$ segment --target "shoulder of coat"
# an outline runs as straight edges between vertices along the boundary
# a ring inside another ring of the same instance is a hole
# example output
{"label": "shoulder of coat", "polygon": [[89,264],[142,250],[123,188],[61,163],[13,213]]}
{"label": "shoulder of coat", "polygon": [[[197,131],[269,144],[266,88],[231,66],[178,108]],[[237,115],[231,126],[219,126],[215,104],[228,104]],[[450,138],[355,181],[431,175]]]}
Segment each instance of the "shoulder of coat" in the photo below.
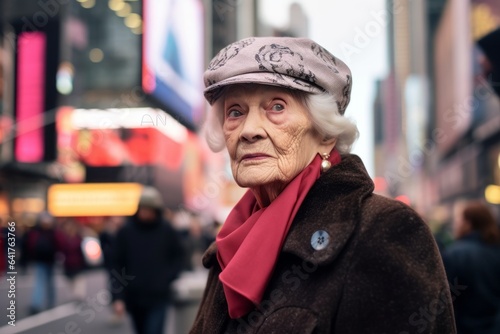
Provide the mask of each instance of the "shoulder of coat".
{"label": "shoulder of coat", "polygon": [[202,258],[202,263],[204,267],[208,269],[212,267],[217,261],[217,256],[216,258],[217,250],[217,245],[215,241],[208,247],[208,248],[205,252]]}

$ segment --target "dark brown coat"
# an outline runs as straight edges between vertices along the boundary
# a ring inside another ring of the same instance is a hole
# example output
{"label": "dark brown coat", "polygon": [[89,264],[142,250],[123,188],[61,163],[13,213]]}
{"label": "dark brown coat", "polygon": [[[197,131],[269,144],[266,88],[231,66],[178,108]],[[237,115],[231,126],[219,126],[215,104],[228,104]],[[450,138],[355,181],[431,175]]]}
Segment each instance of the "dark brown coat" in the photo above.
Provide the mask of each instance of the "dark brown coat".
{"label": "dark brown coat", "polygon": [[[419,333],[456,334],[450,292],[441,260],[433,238],[427,226],[411,208],[399,202],[373,194],[373,184],[359,158],[353,155],[344,155],[339,165],[333,167],[317,181],[308,194],[295,218],[284,245],[272,278],[266,290],[262,303],[253,311],[241,319],[230,319],[222,286],[218,278],[221,270],[216,258],[216,245],[212,244],[204,258],[204,265],[210,269],[207,285],[199,312],[190,333],[287,333],[388,334]],[[330,237],[327,247],[318,251],[311,246],[311,236],[318,230],[327,231]]]}

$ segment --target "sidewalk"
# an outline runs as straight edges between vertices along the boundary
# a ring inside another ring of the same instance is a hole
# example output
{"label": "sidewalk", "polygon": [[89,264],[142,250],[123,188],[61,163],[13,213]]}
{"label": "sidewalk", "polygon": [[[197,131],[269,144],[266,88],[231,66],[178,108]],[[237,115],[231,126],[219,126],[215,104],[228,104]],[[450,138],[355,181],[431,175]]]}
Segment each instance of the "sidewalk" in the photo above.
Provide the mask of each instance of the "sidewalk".
{"label": "sidewalk", "polygon": [[[82,333],[114,333],[133,334],[132,328],[128,317],[120,324],[110,322],[112,316],[109,305],[110,295],[106,288],[106,273],[101,270],[92,270],[86,273],[87,297],[82,301],[71,300],[70,290],[66,278],[60,273],[55,274],[56,302],[56,307],[29,317],[29,308],[34,278],[30,271],[25,275],[16,275],[16,316],[15,327],[7,325],[9,319],[5,316],[0,317],[0,333],[25,333],[30,334],[49,333],[56,334],[72,332],[76,333],[80,327]],[[0,309],[5,310],[8,306],[9,301],[7,297],[8,289],[5,276],[0,284]]]}
{"label": "sidewalk", "polygon": [[[87,297],[82,301],[72,301],[69,286],[65,277],[59,272],[55,275],[56,297],[56,307],[32,316],[28,315],[34,279],[29,270],[27,275],[17,275],[16,280],[16,326],[12,327],[6,323],[10,320],[5,315],[0,317],[0,334],[6,334],[15,333],[32,334],[90,333],[95,334],[133,334],[133,329],[128,315],[120,322],[113,321],[110,303],[111,296],[107,288],[107,276],[104,270],[93,270],[86,273]],[[173,286],[176,293],[176,300],[168,310],[166,329],[165,334],[180,334],[187,333],[194,319],[206,280],[206,271],[196,271],[183,273]],[[2,276],[0,284],[0,309],[7,311],[9,301],[7,297],[8,289],[6,278]]]}

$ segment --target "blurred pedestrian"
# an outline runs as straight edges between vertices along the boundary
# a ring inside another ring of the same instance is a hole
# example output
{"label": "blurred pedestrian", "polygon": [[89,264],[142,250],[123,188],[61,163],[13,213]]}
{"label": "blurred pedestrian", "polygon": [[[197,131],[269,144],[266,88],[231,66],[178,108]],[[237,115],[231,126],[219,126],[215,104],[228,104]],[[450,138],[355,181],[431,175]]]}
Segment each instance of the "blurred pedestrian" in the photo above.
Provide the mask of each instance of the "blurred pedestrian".
{"label": "blurred pedestrian", "polygon": [[451,216],[448,212],[447,208],[443,206],[435,206],[428,217],[427,222],[436,241],[440,254],[453,240],[451,229]]}
{"label": "blurred pedestrian", "polygon": [[[115,242],[117,231],[122,225],[125,217],[107,217],[109,218],[104,220],[104,224],[98,235],[102,251],[103,261],[103,266],[106,272],[108,279],[108,287],[111,292],[113,288],[112,283],[115,278],[112,276]],[[111,325],[118,325],[122,323],[124,314],[117,314],[112,306],[112,314],[109,320]]]}
{"label": "blurred pedestrian", "polygon": [[483,70],[483,74],[486,78],[488,82],[498,97],[500,97],[500,28],[497,28],[480,39],[477,42],[479,46],[482,50],[484,54],[484,56],[481,61],[481,65]]}
{"label": "blurred pedestrian", "polygon": [[141,195],[137,212],[128,223],[118,231],[115,241],[113,275],[120,275],[119,279],[115,277],[112,289],[114,296],[113,306],[116,314],[120,315],[126,310],[131,315],[136,333],[141,334],[162,334],[165,324],[166,313],[171,297],[170,287],[172,282],[179,275],[183,262],[183,249],[177,233],[171,226],[169,222],[162,219],[163,203],[161,195],[158,190],[152,187],[145,186]]}
{"label": "blurred pedestrian", "polygon": [[7,269],[7,265],[9,260],[8,257],[9,253],[8,252],[9,245],[8,240],[9,232],[6,225],[7,225],[7,221],[4,221],[1,217],[0,219],[0,277],[4,275],[8,270]]}
{"label": "blurred pedestrian", "polygon": [[31,303],[30,313],[35,314],[46,308],[51,308],[55,306],[54,268],[58,246],[54,218],[47,212],[42,212],[38,217],[35,227],[29,231],[26,237],[26,248],[28,260],[33,263],[34,271],[34,286]]}
{"label": "blurred pedestrian", "polygon": [[59,243],[61,252],[64,257],[63,263],[64,273],[69,283],[72,296],[72,298],[78,301],[84,300],[86,293],[86,279],[84,275],[84,271],[86,268],[85,260],[82,249],[82,242],[83,240],[79,224],[70,218],[63,223],[60,233],[60,239]]}
{"label": "blurred pedestrian", "polygon": [[199,216],[193,214],[190,218],[189,225],[187,230],[183,231],[185,235],[184,238],[186,253],[186,264],[185,266],[186,270],[192,271],[197,269],[202,268],[202,257],[203,255],[210,245],[215,239],[213,235],[212,235],[202,226],[201,219]]}
{"label": "blurred pedestrian", "polygon": [[113,252],[116,235],[118,229],[123,225],[122,223],[124,219],[123,217],[109,217],[103,221],[104,223],[102,228],[99,232],[98,236],[102,251],[103,259],[103,266],[107,273],[110,279],[112,278],[111,273],[113,266]]}
{"label": "blurred pedestrian", "polygon": [[18,269],[18,273],[24,275],[28,273],[28,268],[29,258],[27,248],[27,240],[28,232],[32,229],[26,224],[20,224],[20,227],[16,226],[16,246],[18,249],[17,259]]}
{"label": "blurred pedestrian", "polygon": [[490,209],[483,203],[476,201],[470,201],[457,206],[453,225],[456,241],[444,251],[443,256],[445,267],[451,287],[462,286],[462,290],[455,294],[454,307],[458,334],[500,334],[500,230]]}
{"label": "blurred pedestrian", "polygon": [[[405,204],[373,193],[374,185],[359,157],[348,152],[359,134],[356,125],[344,115],[350,99],[352,73],[346,64],[311,39],[284,37],[251,37],[231,44],[220,51],[210,63],[204,75],[205,97],[212,107],[207,117],[205,132],[209,147],[216,152],[226,148],[237,185],[249,188],[230,213],[212,245],[204,255],[203,264],[209,269],[208,280],[202,302],[191,333],[333,333],[350,334],[373,333],[416,333],[455,334],[451,297],[438,249],[428,227],[418,214]],[[435,306],[433,310],[423,314],[424,308]]]}

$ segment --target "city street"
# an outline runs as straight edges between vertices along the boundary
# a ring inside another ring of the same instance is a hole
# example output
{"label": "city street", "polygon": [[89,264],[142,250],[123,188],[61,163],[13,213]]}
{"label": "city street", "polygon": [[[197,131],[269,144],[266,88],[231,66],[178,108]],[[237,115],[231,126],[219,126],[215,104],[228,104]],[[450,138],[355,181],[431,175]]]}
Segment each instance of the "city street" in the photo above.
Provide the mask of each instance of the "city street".
{"label": "city street", "polygon": [[[0,318],[0,334],[11,334],[15,333],[32,334],[83,334],[87,333],[98,334],[133,334],[131,321],[127,316],[120,321],[113,318],[110,306],[110,294],[106,286],[106,273],[99,268],[86,272],[86,298],[82,301],[72,300],[70,289],[67,279],[60,271],[56,271],[55,279],[56,293],[56,307],[29,317],[29,307],[33,286],[34,277],[30,268],[28,272],[16,276],[15,309],[15,328],[7,324],[10,320],[7,316],[10,299],[8,295],[10,288],[6,277],[2,277],[0,285],[0,308],[4,314]],[[173,284],[177,302],[168,310],[167,321],[164,333],[169,334],[182,334],[188,332],[194,318],[204,287],[207,273],[202,269],[183,273]]]}
{"label": "city street", "polygon": [[4,276],[0,285],[0,308],[5,315],[0,318],[0,333],[50,334],[89,333],[119,333],[124,334],[133,333],[130,321],[127,316],[122,322],[113,322],[109,304],[110,297],[109,292],[106,288],[106,273],[100,269],[86,273],[87,296],[84,301],[72,301],[68,282],[62,273],[57,273],[55,278],[56,286],[56,307],[29,317],[29,306],[33,285],[33,275],[16,275],[16,316],[15,327],[8,325],[7,308],[10,300],[7,296],[8,290],[8,284]]}
{"label": "city street", "polygon": [[351,1],[261,0],[71,0],[0,0],[0,333],[63,334],[350,333],[500,333],[500,0],[355,0]]}

